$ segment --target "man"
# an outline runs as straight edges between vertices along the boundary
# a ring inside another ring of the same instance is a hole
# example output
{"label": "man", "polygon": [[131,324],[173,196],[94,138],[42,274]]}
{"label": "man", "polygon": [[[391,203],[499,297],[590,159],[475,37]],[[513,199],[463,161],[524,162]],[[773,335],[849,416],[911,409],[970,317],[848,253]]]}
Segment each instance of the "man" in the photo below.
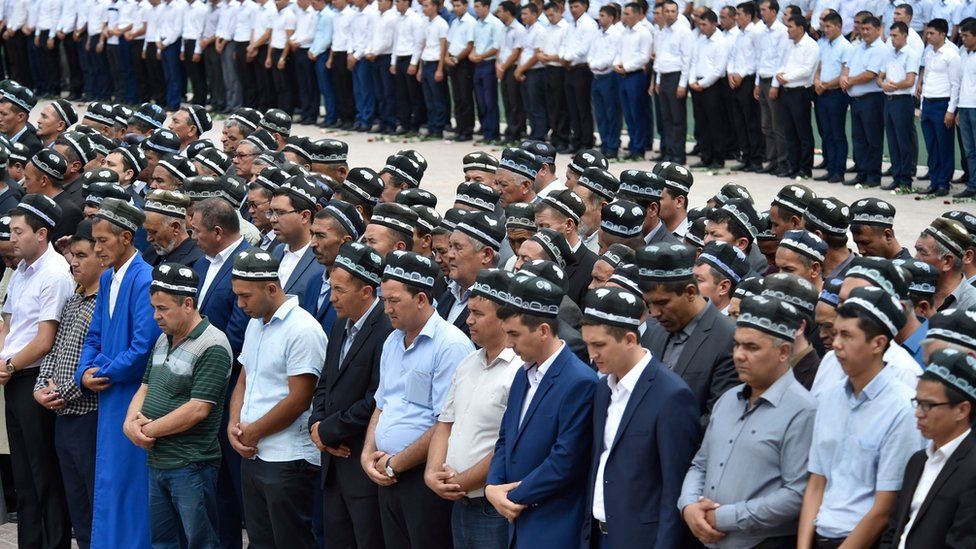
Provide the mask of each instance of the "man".
{"label": "man", "polygon": [[474,11],[477,18],[473,32],[473,48],[468,58],[474,65],[473,81],[475,98],[484,141],[490,143],[499,138],[499,119],[497,93],[497,76],[495,68],[497,56],[502,39],[503,25],[491,12],[491,3],[487,0],[474,0]]}
{"label": "man", "polygon": [[789,48],[790,41],[786,27],[779,17],[779,3],[775,0],[769,0],[760,3],[761,33],[757,37],[757,46],[758,62],[756,74],[757,85],[754,89],[753,96],[759,102],[761,118],[761,131],[765,141],[766,159],[769,163],[762,172],[785,176],[788,172],[786,143],[783,131],[785,113],[781,103],[771,92],[776,74],[782,66],[782,62]]}
{"label": "man", "polygon": [[664,180],[664,188],[661,196],[659,217],[664,222],[666,229],[678,238],[683,238],[687,231],[690,223],[688,219],[688,198],[694,179],[693,174],[685,166],[671,162],[662,162],[655,165],[652,172]]}
{"label": "man", "polygon": [[221,449],[217,437],[228,379],[231,371],[232,353],[227,337],[200,315],[197,308],[198,276],[192,269],[178,263],[163,263],[154,269],[149,292],[156,322],[163,332],[156,341],[140,387],[130,403],[123,428],[125,434],[134,445],[147,450],[149,477],[150,540],[153,545],[178,544],[215,546],[218,542],[218,515],[216,489]]}
{"label": "man", "polygon": [[[268,41],[267,53],[263,61],[267,67],[270,61],[272,87],[275,98],[271,105],[277,107],[287,115],[289,123],[295,107],[297,89],[297,82],[295,72],[295,64],[291,59],[295,56],[290,42],[295,32],[297,22],[296,11],[292,3],[281,0],[275,0],[272,4],[275,8],[271,26],[271,34]],[[267,114],[263,123],[268,120]]]}
{"label": "man", "polygon": [[827,243],[827,252],[823,264],[824,280],[828,281],[837,278],[841,278],[855,256],[847,246],[848,240],[847,233],[851,222],[850,209],[847,205],[833,197],[824,198],[818,197],[811,200],[803,214],[803,229],[813,233]]}
{"label": "man", "polygon": [[496,75],[499,81],[505,114],[506,127],[503,137],[506,142],[512,142],[520,139],[524,136],[526,128],[526,116],[519,82],[516,78],[516,69],[519,64],[519,58],[524,46],[526,31],[525,27],[517,19],[520,10],[512,0],[505,0],[499,4],[496,15],[503,25],[495,67]]}
{"label": "man", "polygon": [[432,436],[427,458],[424,483],[442,499],[454,501],[451,521],[453,544],[456,549],[504,548],[508,546],[508,523],[484,497],[484,486],[512,382],[523,361],[511,347],[498,314],[512,275],[499,269],[485,269],[478,273],[467,302],[468,313],[466,322],[473,341],[480,348],[467,356],[456,369],[446,401]]}
{"label": "man", "polygon": [[[959,36],[964,47],[959,52],[961,57],[960,70],[961,75],[956,115],[956,122],[959,128],[962,139],[963,166],[968,168],[968,174],[976,174],[976,99],[973,95],[973,88],[976,83],[976,34],[976,22],[969,21],[960,26]],[[976,196],[976,177],[970,175],[967,187],[961,191],[953,195],[954,198],[970,198]]]}
{"label": "man", "polygon": [[804,496],[797,537],[797,547],[804,549],[812,547],[872,546],[885,529],[898,492],[901,488],[904,466],[912,454],[922,447],[921,439],[913,427],[911,411],[911,389],[895,379],[891,368],[886,367],[882,356],[895,334],[904,323],[900,303],[889,293],[877,287],[855,288],[837,310],[833,345],[847,378],[821,395],[814,427],[809,460],[810,475]]}
{"label": "man", "polygon": [[[789,362],[793,338],[800,326],[800,312],[790,304],[775,298],[752,296],[742,300],[734,334],[734,360],[739,379],[744,383],[726,392],[715,404],[704,440],[685,477],[678,505],[688,526],[699,541],[705,544],[734,547],[747,546],[792,548],[796,546],[796,523],[808,477],[807,464],[817,402],[792,375]],[[748,444],[756,436],[773,442],[769,444]]]}
{"label": "man", "polygon": [[882,547],[898,547],[968,545],[974,538],[973,524],[966,519],[971,503],[964,495],[974,489],[970,472],[974,465],[972,450],[973,440],[971,432],[973,409],[976,399],[973,389],[976,378],[976,359],[954,349],[944,349],[931,354],[928,367],[919,380],[915,398],[918,427],[923,436],[931,442],[926,448],[915,453],[907,464],[903,487],[895,504],[887,530],[882,539]]}
{"label": "man", "polygon": [[321,276],[323,267],[314,260],[314,253],[310,246],[310,229],[316,209],[316,203],[321,192],[312,180],[300,175],[288,179],[280,188],[274,191],[268,215],[275,234],[282,244],[271,252],[281,262],[278,271],[282,288],[286,294],[298,297],[299,305],[304,305],[307,299],[313,299],[313,296],[307,296],[306,291],[310,281]]}
{"label": "man", "polygon": [[820,45],[820,62],[814,78],[814,89],[816,96],[817,121],[822,133],[824,166],[827,174],[815,178],[830,183],[842,183],[846,169],[848,142],[845,130],[849,97],[841,87],[840,81],[845,61],[850,54],[852,46],[842,32],[843,22],[841,16],[835,12],[827,12],[821,18],[822,23]]}
{"label": "man", "polygon": [[793,178],[809,179],[812,175],[814,142],[810,117],[811,113],[812,87],[814,74],[819,58],[819,49],[816,42],[809,36],[807,19],[801,16],[792,16],[787,23],[787,33],[791,44],[783,59],[783,63],[775,77],[774,87],[779,88],[777,94],[783,107],[787,158],[790,170],[787,176]]}
{"label": "man", "polygon": [[596,22],[588,11],[591,7],[588,0],[569,1],[569,12],[571,20],[567,19],[567,24],[558,50],[559,60],[566,69],[565,78],[565,98],[569,119],[569,141],[567,149],[558,152],[573,154],[581,149],[592,149],[594,144],[591,99],[592,74],[587,65],[587,54],[590,46],[596,39],[599,30]]}
{"label": "man", "polygon": [[775,266],[779,272],[795,275],[807,281],[819,291],[824,287],[823,271],[827,250],[827,244],[814,233],[803,230],[792,230],[786,232],[780,241],[775,254]]}
{"label": "man", "polygon": [[485,496],[501,516],[509,521],[508,547],[560,547],[579,546],[580,528],[585,516],[587,455],[582,451],[592,440],[592,396],[596,386],[596,375],[574,355],[556,333],[556,320],[563,292],[560,287],[540,277],[518,276],[510,284],[505,304],[498,312],[513,349],[523,360],[524,375],[517,375],[511,387],[486,481]]}
{"label": "man", "polygon": [[609,159],[617,159],[619,151],[621,126],[620,89],[620,75],[613,70],[613,63],[619,49],[622,26],[618,24],[619,12],[617,6],[602,6],[598,18],[598,30],[588,51],[586,59],[592,75],[591,95],[598,132],[600,136],[600,150]]}
{"label": "man", "polygon": [[959,93],[960,77],[960,55],[958,49],[946,39],[949,29],[946,19],[936,18],[926,24],[926,41],[928,45],[922,59],[923,69],[915,91],[922,99],[921,127],[927,150],[930,186],[919,194],[948,195],[955,164],[954,122]]}
{"label": "man", "polygon": [[10,141],[24,144],[28,150],[28,158],[32,158],[42,147],[40,140],[37,136],[34,127],[28,121],[31,112],[36,104],[36,98],[32,90],[15,82],[11,82],[0,91],[0,133],[4,134]]}
{"label": "man", "polygon": [[[648,171],[638,170],[627,170],[621,173],[619,188],[615,202],[624,209],[617,209],[617,218],[622,219],[629,215],[639,213],[643,215],[640,232],[645,244],[652,244],[660,242],[677,243],[678,239],[669,231],[660,216],[662,199],[665,185],[661,178]],[[609,245],[607,234],[620,232],[601,227],[600,238],[604,244]],[[632,208],[628,209],[630,200],[644,211],[640,212]],[[608,204],[607,213],[613,214],[613,207]],[[601,211],[601,224],[606,216]]]}
{"label": "man", "polygon": [[[460,142],[469,141],[472,137],[474,126],[474,106],[473,81],[474,65],[470,59],[473,48],[474,29],[477,21],[468,9],[469,0],[455,0],[451,1],[454,19],[450,22],[447,37],[447,54],[444,61],[450,77],[456,128],[454,140]],[[417,13],[408,9],[408,2],[401,0],[397,5],[404,4],[407,13]],[[414,99],[408,98],[408,104],[415,104]],[[404,47],[404,52],[410,51],[411,56],[413,51]]]}
{"label": "man", "polygon": [[569,24],[563,17],[562,6],[552,2],[546,2],[543,6],[545,20],[540,22],[549,25],[544,27],[542,47],[537,49],[538,62],[545,64],[545,91],[547,123],[546,127],[550,129],[549,140],[557,151],[562,152],[568,151],[570,140],[570,124],[567,109],[567,94],[565,90],[565,81],[567,69],[560,60],[560,50]]}
{"label": "man", "polygon": [[34,401],[33,394],[42,359],[53,347],[62,309],[73,289],[67,262],[52,247],[49,235],[59,220],[61,208],[45,195],[29,194],[10,213],[10,238],[14,256],[20,260],[7,288],[7,298],[3,308],[3,323],[0,329],[0,385],[4,386],[7,431],[11,450],[11,461],[19,514],[18,539],[22,544],[40,547],[47,545],[66,546],[70,543],[70,523],[64,488],[55,454],[55,415]]}
{"label": "man", "polygon": [[424,465],[437,418],[443,408],[455,367],[474,349],[463,333],[438,315],[433,307],[431,295],[438,268],[431,259],[414,253],[398,250],[388,253],[381,287],[385,310],[394,329],[384,342],[380,362],[380,382],[375,394],[375,409],[370,420],[360,458],[362,467],[369,479],[379,486],[380,523],[386,547],[422,548],[450,546],[450,504],[430,491],[424,483]]}
{"label": "man", "polygon": [[688,80],[688,71],[695,42],[694,36],[689,28],[679,22],[678,5],[672,1],[664,1],[663,12],[665,27],[660,30],[656,38],[657,44],[653,67],[655,74],[655,80],[650,93],[656,97],[660,107],[663,130],[662,140],[666,143],[666,150],[663,150],[661,160],[684,164],[686,160],[685,145],[687,130],[686,100]]}
{"label": "man", "polygon": [[296,297],[285,294],[279,281],[279,260],[267,252],[250,249],[234,257],[232,286],[242,309],[250,318],[239,359],[243,368],[231,398],[228,438],[232,447],[246,459],[241,466],[244,512],[249,538],[254,543],[271,546],[315,547],[312,531],[313,486],[318,473],[319,454],[304,432],[309,417],[311,397],[325,358],[327,339],[312,316],[300,308]]}
{"label": "man", "polygon": [[336,125],[344,130],[352,129],[354,125],[356,112],[354,97],[355,92],[353,84],[351,71],[348,67],[349,58],[353,51],[353,46],[351,28],[352,21],[357,12],[357,8],[349,0],[334,0],[332,7],[335,11],[332,25],[333,33],[332,46],[326,65],[334,82],[337,107]]}
{"label": "man", "polygon": [[569,189],[551,193],[538,203],[535,213],[536,226],[540,229],[552,229],[564,236],[574,259],[564,258],[566,262],[566,281],[565,294],[577,304],[581,304],[591,279],[592,268],[597,259],[597,255],[583,244],[578,229],[581,217],[585,211],[585,206],[580,198]]}
{"label": "man", "polygon": [[329,297],[338,317],[331,330],[325,364],[314,394],[309,426],[311,440],[322,453],[322,487],[324,498],[324,531],[328,532],[330,543],[338,547],[360,547],[364,549],[377,549],[383,547],[382,530],[376,527],[380,520],[376,486],[365,474],[357,458],[361,454],[367,428],[375,406],[374,393],[379,383],[381,351],[385,340],[392,328],[377,295],[382,274],[383,260],[374,250],[357,242],[347,242],[341,245],[329,273],[332,292]]}
{"label": "man", "polygon": [[635,261],[639,269],[641,289],[651,317],[659,323],[648,330],[646,346],[651,352],[688,383],[698,402],[702,425],[706,425],[714,402],[735,382],[730,342],[734,331],[733,321],[723,315],[701,295],[693,277],[693,267],[697,251],[685,244],[654,245],[637,251]]}
{"label": "man", "polygon": [[887,201],[875,198],[866,198],[855,202],[850,206],[851,220],[850,229],[859,253],[864,256],[879,257],[892,260],[896,259],[909,260],[912,256],[908,249],[900,245],[894,233],[893,224],[896,211],[895,207]]}
{"label": "man", "polygon": [[41,109],[37,124],[36,135],[41,142],[42,146],[49,146],[62,134],[78,121],[78,117],[71,103],[61,98],[58,98],[53,101]]}
{"label": "man", "polygon": [[[395,86],[395,95],[396,115],[400,128],[395,128],[397,136],[419,132],[424,112],[424,102],[420,83],[416,79],[416,56],[419,60],[420,47],[423,39],[423,19],[420,13],[412,8],[407,0],[395,1],[395,17],[391,63],[388,69],[393,75]],[[473,21],[473,17],[467,14],[467,21]],[[448,41],[451,36],[449,30]],[[465,44],[458,44],[463,48]]]}
{"label": "man", "polygon": [[891,172],[893,179],[892,184],[883,186],[882,190],[910,189],[915,168],[915,146],[918,142],[913,142],[914,126],[914,98],[912,97],[919,71],[921,52],[908,45],[908,28],[905,23],[895,22],[888,31],[892,48],[889,52],[884,68],[878,76],[878,82],[885,94],[884,119],[890,157],[892,161]]}
{"label": "man", "polygon": [[600,235],[603,208],[612,201],[621,183],[610,172],[597,168],[589,168],[581,177],[579,183],[573,191],[585,205],[585,209],[580,219],[580,235],[584,246],[597,254],[600,250]]}
{"label": "man", "polygon": [[274,190],[282,184],[287,177],[287,173],[277,168],[269,166],[263,169],[255,180],[248,184],[247,202],[249,217],[251,221],[261,234],[261,238],[258,246],[267,251],[272,251],[280,244],[268,217]]}
{"label": "man", "polygon": [[[101,275],[95,309],[75,376],[75,383],[83,388],[85,394],[97,393],[99,402],[92,535],[92,545],[96,547],[129,547],[149,545],[148,514],[146,510],[148,479],[145,450],[131,444],[122,431],[126,411],[144,373],[152,346],[161,333],[153,317],[149,296],[152,268],[141,258],[133,244],[133,236],[144,221],[146,215],[133,205],[114,199],[104,199],[95,217],[92,228],[96,255],[106,269]],[[99,462],[112,465],[99,466]]]}
{"label": "man", "polygon": [[679,518],[674,499],[700,436],[697,402],[685,383],[640,344],[639,328],[646,312],[642,297],[626,289],[608,287],[589,291],[584,302],[583,331],[591,359],[600,373],[607,374],[606,384],[598,383],[594,397],[592,454],[587,493],[587,514],[582,533],[584,541],[589,537],[591,547],[679,546],[687,537],[687,531]]}
{"label": "man", "polygon": [[181,188],[187,179],[197,175],[196,167],[186,157],[173,153],[161,157],[151,171],[151,179],[149,179],[149,186],[152,189],[171,190],[177,190]]}
{"label": "man", "polygon": [[546,23],[540,21],[541,9],[539,5],[530,3],[520,8],[521,20],[526,29],[521,50],[514,75],[520,84],[520,91],[530,129],[528,137],[534,140],[545,141],[549,132],[545,88],[545,67],[540,58],[540,52],[545,43]]}
{"label": "man", "polygon": [[506,207],[511,204],[520,203],[533,203],[540,202],[534,190],[534,181],[538,174],[541,163],[536,155],[519,148],[508,147],[503,150],[494,179],[494,183],[497,187],[500,196],[499,205]]}
{"label": "man", "polygon": [[357,9],[351,20],[349,28],[349,49],[347,59],[347,66],[352,73],[356,118],[353,130],[363,132],[371,130],[374,118],[376,98],[372,77],[373,62],[366,58],[366,50],[373,36],[373,32],[379,32],[379,11],[376,3],[372,3],[365,0],[352,0],[351,4]]}
{"label": "man", "polygon": [[883,117],[884,111],[882,90],[877,81],[878,74],[884,69],[887,52],[884,42],[880,38],[880,21],[875,16],[868,16],[860,25],[860,33],[861,43],[853,46],[844,64],[840,79],[840,88],[850,97],[852,137],[855,168],[857,172],[856,177],[847,180],[843,183],[850,186],[861,184],[870,187],[880,186],[884,125]]}
{"label": "man", "polygon": [[333,325],[336,320],[336,311],[332,305],[331,294],[330,273],[342,245],[347,242],[358,241],[365,228],[361,217],[351,204],[337,200],[333,200],[317,213],[312,223],[310,245],[317,261],[323,267],[321,278],[310,278],[306,292],[307,299],[304,308],[318,320],[326,334],[331,334]]}
{"label": "man", "polygon": [[730,120],[739,150],[742,154],[741,163],[735,167],[738,171],[753,172],[762,169],[762,153],[761,113],[758,102],[754,99],[754,89],[756,85],[757,55],[758,51],[757,38],[761,32],[760,22],[756,21],[757,9],[754,3],[744,2],[735,6],[735,24],[740,31],[734,35],[730,32],[729,37],[732,43],[727,70],[727,78],[733,99]]}
{"label": "man", "polygon": [[709,241],[704,246],[695,262],[694,271],[694,279],[702,295],[717,309],[723,314],[728,315],[729,305],[736,287],[740,281],[748,275],[750,269],[745,255],[739,248],[723,241]]}
{"label": "man", "polygon": [[692,92],[692,99],[696,128],[701,129],[698,144],[700,161],[692,167],[705,167],[711,169],[720,169],[724,167],[728,131],[727,122],[727,113],[723,106],[728,94],[726,78],[726,69],[731,45],[725,35],[717,28],[718,19],[715,12],[706,8],[698,17],[699,36],[695,43],[689,68],[687,86]]}
{"label": "man", "polygon": [[24,171],[23,189],[27,194],[42,194],[54,200],[60,210],[57,227],[51,232],[51,242],[56,242],[59,238],[73,234],[83,217],[81,207],[72,199],[70,195],[64,192],[62,186],[68,167],[66,159],[53,149],[47,148],[38,151],[31,159]]}
{"label": "man", "polygon": [[756,212],[750,200],[746,199],[732,199],[720,206],[709,210],[706,215],[706,234],[704,240],[706,244],[712,241],[723,241],[739,248],[748,259],[750,267],[750,274],[754,275],[764,273],[768,266],[766,259],[759,250],[756,244],[757,236],[760,232],[760,225],[763,221]]}
{"label": "man", "polygon": [[157,266],[165,262],[177,263],[191,268],[204,254],[187,232],[187,210],[190,204],[190,199],[179,191],[153,190],[147,195],[144,207],[146,219],[143,224],[150,247],[143,252],[143,259],[152,266]]}
{"label": "man", "polygon": [[[212,127],[212,120],[210,115],[204,107],[199,104],[190,104],[182,107],[173,114],[168,128],[176,134],[181,142],[179,148],[182,152],[191,143],[200,139],[204,133],[208,132]],[[194,0],[198,2],[202,0]]]}
{"label": "man", "polygon": [[[158,27],[157,56],[161,52],[163,74],[166,84],[166,108],[169,112],[178,110],[186,90],[185,76],[180,56],[183,47],[182,38],[184,17],[189,9],[186,0],[166,0],[159,14]],[[89,31],[89,41],[93,36]]]}
{"label": "man", "polygon": [[651,126],[652,115],[649,109],[650,103],[646,93],[649,85],[649,78],[645,69],[650,60],[653,41],[652,34],[645,22],[640,4],[633,2],[624,6],[622,14],[623,29],[613,63],[613,69],[620,77],[620,93],[619,100],[627,126],[629,138],[627,160],[642,160],[647,149],[651,148],[653,139],[653,130]]}
{"label": "man", "polygon": [[976,306],[976,288],[968,282],[962,271],[962,261],[967,249],[972,247],[973,238],[968,233],[961,222],[938,217],[920,235],[915,245],[915,259],[929,263],[938,271],[939,277],[933,302],[937,310],[952,308],[966,310]]}
{"label": "man", "polygon": [[477,212],[467,215],[459,222],[449,238],[449,247],[447,255],[449,274],[448,291],[438,299],[437,311],[443,318],[461,330],[465,335],[469,335],[468,312],[468,300],[479,272],[498,266],[499,258],[498,252],[505,235],[504,226],[486,213]]}

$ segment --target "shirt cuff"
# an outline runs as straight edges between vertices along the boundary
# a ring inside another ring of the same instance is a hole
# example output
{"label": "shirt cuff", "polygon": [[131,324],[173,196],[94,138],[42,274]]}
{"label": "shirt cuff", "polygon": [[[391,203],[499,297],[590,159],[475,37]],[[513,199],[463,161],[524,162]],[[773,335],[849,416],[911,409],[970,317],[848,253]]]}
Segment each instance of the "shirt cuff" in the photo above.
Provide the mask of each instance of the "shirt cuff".
{"label": "shirt cuff", "polygon": [[722,505],[717,509],[715,511],[717,529],[723,532],[728,532],[738,530],[738,515],[737,511],[740,503],[734,503],[736,504]]}

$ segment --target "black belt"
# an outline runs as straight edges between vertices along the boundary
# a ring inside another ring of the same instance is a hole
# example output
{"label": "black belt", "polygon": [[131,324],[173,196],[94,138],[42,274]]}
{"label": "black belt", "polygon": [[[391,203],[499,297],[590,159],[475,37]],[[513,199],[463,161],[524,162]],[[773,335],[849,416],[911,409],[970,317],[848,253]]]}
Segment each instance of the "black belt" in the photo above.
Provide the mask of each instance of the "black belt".
{"label": "black belt", "polygon": [[869,99],[879,94],[883,93],[879,91],[877,92],[872,92],[866,93],[860,96],[855,97],[851,97],[852,102],[853,101],[859,101],[865,99]]}
{"label": "black belt", "polygon": [[625,76],[630,76],[643,73],[645,72],[642,70],[634,70],[636,71],[632,71],[625,73]]}
{"label": "black belt", "polygon": [[898,94],[890,95],[886,94],[886,99],[889,101],[893,101],[897,99],[912,99],[912,95],[910,94]]}
{"label": "black belt", "polygon": [[673,71],[675,72],[659,73],[658,73],[661,77],[677,75],[681,75],[681,71]]}
{"label": "black belt", "polygon": [[937,102],[947,102],[951,99],[948,97],[924,98],[923,96],[923,101],[932,103]]}

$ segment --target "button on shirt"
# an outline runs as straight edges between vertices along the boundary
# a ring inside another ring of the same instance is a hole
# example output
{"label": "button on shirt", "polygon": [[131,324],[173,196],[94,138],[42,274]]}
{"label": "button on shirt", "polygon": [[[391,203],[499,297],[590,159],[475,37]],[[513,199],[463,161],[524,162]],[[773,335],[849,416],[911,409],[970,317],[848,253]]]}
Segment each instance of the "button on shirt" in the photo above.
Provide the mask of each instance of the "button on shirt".
{"label": "button on shirt", "polygon": [[[69,297],[73,294],[74,284],[67,261],[49,243],[47,250],[30,265],[21,259],[7,286],[7,299],[2,308],[3,314],[10,315],[10,323],[8,333],[0,351],[0,360],[8,360],[23,349],[36,337],[40,323],[47,321],[60,322],[62,310]],[[14,364],[20,369],[39,367],[44,357],[30,364]]]}
{"label": "button on shirt", "polygon": [[[841,36],[832,40],[823,37],[820,41],[819,55],[820,57],[820,81],[827,82],[836,79],[841,76],[843,65],[848,62],[849,57],[853,49],[851,44],[845,37]],[[839,88],[839,84],[834,89]]]}
{"label": "button on shirt", "polygon": [[687,83],[688,74],[695,45],[695,35],[688,29],[676,23],[662,29],[655,41],[655,52],[654,69],[657,73],[656,82],[660,84],[662,74],[681,72],[679,86],[684,87]]}
{"label": "button on shirt", "polygon": [[584,13],[578,20],[567,20],[567,26],[563,33],[559,54],[561,59],[567,61],[573,66],[581,65],[587,62],[587,54],[590,46],[599,32],[599,26],[593,18]]}
{"label": "button on shirt", "polygon": [[782,65],[782,61],[792,42],[789,38],[784,24],[777,18],[772,25],[761,24],[760,29],[761,33],[758,40],[757,85],[760,78],[773,78]]}
{"label": "button on shirt", "polygon": [[[560,19],[556,25],[550,25],[546,26],[543,35],[543,40],[541,49],[544,54],[549,55],[554,55],[559,56],[561,45],[569,25],[565,19]],[[557,60],[548,62],[547,61],[546,66],[562,66],[560,62]],[[545,18],[540,18],[541,22]]]}
{"label": "button on shirt", "polygon": [[278,272],[281,285],[285,286],[291,275],[299,262],[301,258],[310,246],[310,242],[303,247],[294,252],[290,251],[290,247],[285,245],[283,254],[279,266]]}
{"label": "button on shirt", "polygon": [[701,35],[697,38],[688,74],[688,83],[697,83],[705,88],[709,87],[725,76],[725,71],[727,64],[730,43],[723,34],[717,30],[709,37]]}
{"label": "button on shirt", "polygon": [[410,64],[416,64],[419,59],[420,49],[424,35],[424,17],[412,10],[408,9],[402,15],[398,13],[394,29],[393,54],[390,65],[395,65],[397,57],[411,57]]}
{"label": "button on shirt", "polygon": [[[889,51],[884,71],[886,82],[895,83],[904,81],[909,73],[918,75],[920,62],[920,53],[907,46],[897,50],[892,47]],[[885,92],[885,94],[890,96],[909,95],[913,93],[915,85],[905,88],[896,90],[892,92]]]}
{"label": "button on shirt", "polygon": [[462,332],[433,312],[421,330],[408,347],[405,343],[405,333],[398,329],[390,333],[383,346],[380,362],[380,382],[375,394],[376,407],[382,410],[376,427],[375,436],[377,449],[388,454],[396,454],[409,446],[434,425],[445,403],[456,366],[475,349]]}
{"label": "button on shirt", "polygon": [[976,51],[970,51],[963,48],[960,51],[960,64],[961,82],[959,89],[958,108],[976,108]]}
{"label": "button on shirt", "polygon": [[611,374],[607,376],[606,381],[610,389],[610,397],[604,429],[602,450],[595,479],[592,509],[593,518],[601,522],[606,522],[604,495],[604,472],[607,461],[624,413],[635,386],[649,363],[652,356],[650,352],[645,349],[643,356],[636,364],[623,378],[617,379],[615,375]]}
{"label": "button on shirt", "polygon": [[[804,34],[799,42],[790,41],[790,46],[784,58],[782,67],[779,71],[787,82],[783,87],[788,88],[803,88],[812,86],[814,73],[819,60],[819,48],[817,44],[808,34]],[[774,79],[772,83],[772,87],[780,87],[779,81]]]}
{"label": "button on shirt", "polygon": [[962,442],[970,435],[972,429],[967,429],[965,432],[937,449],[930,442],[925,451],[927,458],[921,475],[911,501],[909,519],[905,526],[897,549],[905,549],[907,540],[920,508],[928,495],[935,481],[948,461]]}
{"label": "button on shirt", "polygon": [[[444,423],[453,423],[449,439],[445,462],[456,471],[463,472],[477,464],[494,450],[502,418],[506,409],[510,388],[516,374],[524,363],[512,348],[504,348],[495,359],[488,363],[486,349],[480,349],[470,354],[459,364],[453,377],[446,401],[438,421]],[[484,496],[484,488],[468,492],[466,497],[473,498]]]}
{"label": "button on shirt", "polygon": [[[251,423],[261,418],[289,394],[288,377],[306,375],[319,376],[325,360],[328,340],[315,318],[299,306],[297,297],[289,296],[266,324],[262,318],[251,319],[246,328],[239,360],[245,370],[246,384],[240,418],[242,422]],[[320,464],[320,453],[309,438],[306,427],[311,410],[311,405],[291,425],[258,441],[256,457],[264,461],[277,462],[304,460],[316,465]]]}
{"label": "button on shirt", "polygon": [[224,264],[231,256],[237,248],[243,241],[243,237],[241,237],[214,256],[204,256],[210,263],[203,282],[198,292],[197,302],[202,302],[207,294],[208,290],[216,276]]}
{"label": "button on shirt", "polygon": [[473,42],[474,30],[477,20],[474,16],[467,12],[460,18],[454,18],[450,23],[447,37],[448,45],[448,55],[457,57],[469,44]]}
{"label": "button on shirt", "polygon": [[950,98],[948,112],[955,112],[956,105],[958,99],[960,80],[960,55],[955,45],[947,42],[937,50],[930,46],[926,47],[923,57],[923,64],[925,68],[922,81],[922,99],[939,98]]}
{"label": "button on shirt", "polygon": [[587,56],[587,62],[592,72],[596,75],[602,75],[609,74],[613,69],[613,63],[619,49],[619,41],[621,34],[621,28],[617,25],[612,25],[606,29],[600,29],[594,40],[591,44]]}
{"label": "button on shirt", "polygon": [[735,36],[732,49],[727,67],[727,73],[732,74],[737,74],[741,76],[746,76],[755,75],[757,68],[757,55],[759,44],[759,39],[763,34],[760,22],[752,22],[743,30]]}
{"label": "button on shirt", "polygon": [[650,60],[653,43],[653,36],[646,26],[636,23],[633,27],[622,27],[617,49],[613,64],[622,66],[624,71],[628,73],[644,69]]}
{"label": "button on shirt", "polygon": [[[486,18],[478,20],[474,27],[473,34],[473,50],[475,54],[482,55],[488,51],[499,48],[501,43],[501,35],[504,30],[504,26],[498,18],[490,14]],[[481,61],[496,59],[496,55],[492,55]]]}
{"label": "button on shirt", "polygon": [[446,39],[448,30],[448,23],[441,17],[436,15],[424,24],[424,45],[420,57],[421,61],[428,63],[434,63],[439,61],[441,54],[441,40]]}
{"label": "button on shirt", "polygon": [[716,515],[718,529],[728,534],[717,545],[721,547],[752,547],[767,537],[786,536],[795,533],[804,491],[808,480],[807,465],[818,402],[798,382],[791,371],[787,371],[758,397],[750,407],[751,387],[740,385],[724,393],[715,403],[703,441],[685,478],[678,502],[678,509],[697,502],[702,495],[719,504]]}
{"label": "button on shirt", "polygon": [[[860,75],[866,71],[870,71],[876,75],[882,71],[885,65],[888,49],[880,39],[876,39],[873,43],[869,44],[862,42],[852,45],[852,49],[845,64],[848,69],[848,77],[854,77]],[[869,93],[880,92],[881,88],[877,83],[875,78],[871,78],[868,82],[851,86],[848,91],[849,97],[859,97]]]}
{"label": "button on shirt", "polygon": [[528,387],[521,407],[519,419],[519,426],[524,419],[539,385],[556,358],[562,351],[565,346],[565,342],[563,342],[558,349],[541,364],[536,363],[532,364],[524,364],[523,369],[528,381]]}
{"label": "button on shirt", "polygon": [[924,441],[915,426],[914,410],[910,402],[915,390],[897,381],[892,371],[886,366],[864,387],[859,395],[855,395],[849,381],[834,386],[821,397],[816,417],[808,468],[810,472],[826,477],[827,481],[821,505],[815,521],[817,534],[829,538],[843,538],[849,536],[859,521],[872,508],[876,491],[897,491],[901,489],[905,467],[912,454],[924,447]]}

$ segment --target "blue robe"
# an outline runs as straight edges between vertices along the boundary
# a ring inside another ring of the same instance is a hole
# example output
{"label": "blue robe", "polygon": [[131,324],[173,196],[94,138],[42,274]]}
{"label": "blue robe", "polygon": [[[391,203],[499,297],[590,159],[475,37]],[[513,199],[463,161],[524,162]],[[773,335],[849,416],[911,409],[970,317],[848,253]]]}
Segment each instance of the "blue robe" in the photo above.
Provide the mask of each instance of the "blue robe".
{"label": "blue robe", "polygon": [[126,271],[119,292],[113,317],[109,317],[109,299],[113,269],[108,269],[101,275],[95,308],[74,380],[81,387],[82,374],[89,368],[99,368],[98,375],[108,377],[112,383],[109,388],[99,393],[98,424],[95,466],[95,481],[91,549],[115,549],[149,547],[148,477],[145,451],[131,443],[123,433],[122,426],[131,399],[140,386],[151,350],[161,332],[154,318],[149,296],[152,268],[137,253]]}

